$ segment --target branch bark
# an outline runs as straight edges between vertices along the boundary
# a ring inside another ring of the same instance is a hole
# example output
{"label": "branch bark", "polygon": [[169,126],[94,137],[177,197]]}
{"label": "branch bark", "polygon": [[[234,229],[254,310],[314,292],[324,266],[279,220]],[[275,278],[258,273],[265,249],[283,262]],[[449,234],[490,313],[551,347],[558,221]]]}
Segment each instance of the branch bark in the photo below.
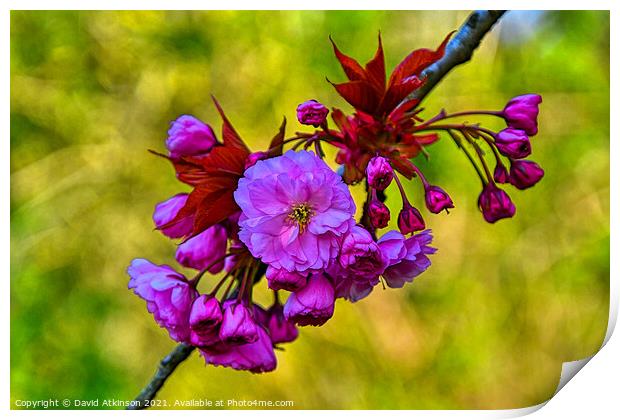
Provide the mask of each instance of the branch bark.
{"label": "branch bark", "polygon": [[176,347],[165,357],[161,360],[157,370],[151,380],[126,409],[135,410],[144,409],[150,407],[150,401],[154,398],[169,376],[173,373],[177,366],[187,358],[191,354],[195,347],[182,343]]}
{"label": "branch bark", "polygon": [[415,98],[421,101],[453,68],[470,60],[475,50],[479,45],[486,33],[490,31],[495,23],[501,18],[505,11],[499,10],[479,10],[471,13],[465,22],[449,42],[444,55],[441,59],[428,67],[422,72],[422,76],[427,78],[426,83],[417,90],[412,93],[411,98]]}
{"label": "branch bark", "polygon": [[[467,19],[446,47],[446,51],[444,57],[423,71],[422,75],[427,77],[426,83],[419,89],[412,93],[412,97],[422,100],[442,79],[451,70],[455,67],[470,60],[474,51],[479,45],[485,35],[501,17],[506,11],[489,11],[475,11],[470,14]],[[150,407],[150,402],[161,388],[169,376],[173,373],[177,366],[185,360],[195,348],[183,343],[178,345],[167,356],[162,359],[158,368],[151,380],[134,400],[128,409],[143,409]],[[258,273],[258,278],[262,277],[263,273]]]}

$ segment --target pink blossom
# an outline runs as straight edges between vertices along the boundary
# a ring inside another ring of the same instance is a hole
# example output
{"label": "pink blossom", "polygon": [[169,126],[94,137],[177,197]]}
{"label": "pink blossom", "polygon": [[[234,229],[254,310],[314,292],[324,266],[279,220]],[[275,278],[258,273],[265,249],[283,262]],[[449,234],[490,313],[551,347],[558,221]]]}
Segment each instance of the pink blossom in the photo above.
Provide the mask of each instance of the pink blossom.
{"label": "pink blossom", "polygon": [[235,200],[241,209],[239,238],[248,248],[252,255],[276,269],[285,269],[290,272],[301,272],[324,269],[338,255],[340,238],[347,233],[354,222],[355,205],[348,188],[339,176],[313,153],[305,151],[287,151],[284,155],[260,161],[246,170],[234,194]]}
{"label": "pink blossom", "polygon": [[192,302],[198,293],[190,286],[185,277],[166,265],[158,266],[144,259],[134,259],[127,270],[130,277],[128,288],[134,289],[134,293],[146,301],[148,311],[153,314],[155,320],[160,327],[167,329],[172,339],[181,342],[188,341],[190,333],[189,318]]}

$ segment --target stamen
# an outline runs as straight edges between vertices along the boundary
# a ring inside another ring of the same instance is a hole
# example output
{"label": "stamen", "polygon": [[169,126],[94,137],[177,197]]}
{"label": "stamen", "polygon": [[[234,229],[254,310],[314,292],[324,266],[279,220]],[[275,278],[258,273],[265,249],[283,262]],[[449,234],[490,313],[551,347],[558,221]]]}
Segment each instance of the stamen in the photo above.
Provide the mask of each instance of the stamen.
{"label": "stamen", "polygon": [[309,205],[305,203],[301,203],[292,207],[291,211],[288,216],[292,221],[296,222],[299,226],[300,232],[304,231],[306,227],[314,213]]}

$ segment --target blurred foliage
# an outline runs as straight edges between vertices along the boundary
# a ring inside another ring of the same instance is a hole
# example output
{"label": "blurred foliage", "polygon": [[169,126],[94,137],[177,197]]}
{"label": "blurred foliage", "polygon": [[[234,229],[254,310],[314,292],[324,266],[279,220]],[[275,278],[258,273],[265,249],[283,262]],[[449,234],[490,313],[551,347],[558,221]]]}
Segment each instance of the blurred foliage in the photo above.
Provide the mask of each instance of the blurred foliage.
{"label": "blurred foliage", "polygon": [[[159,359],[175,345],[154,323],[143,302],[127,291],[125,269],[132,257],[146,257],[158,263],[173,263],[174,244],[153,230],[150,217],[154,204],[181,190],[168,163],[145,152],[149,148],[162,150],[168,123],[183,112],[220,125],[208,94],[215,93],[243,137],[255,148],[265,147],[285,114],[291,131],[297,129],[295,105],[311,97],[349,110],[325,80],[344,81],[327,38],[330,33],[344,51],[364,61],[374,54],[377,31],[381,30],[389,69],[415,47],[434,47],[467,16],[463,12],[11,12],[11,399],[82,398],[132,398],[150,377]],[[539,135],[533,140],[534,158],[547,172],[537,187],[523,192],[509,190],[518,207],[516,218],[488,226],[476,209],[479,182],[464,157],[447,138],[429,148],[431,160],[418,159],[431,180],[449,190],[457,206],[450,215],[426,216],[439,250],[429,271],[403,290],[378,290],[356,305],[339,300],[334,318],[322,328],[303,328],[299,340],[278,353],[279,367],[275,373],[259,375],[208,366],[194,353],[169,380],[159,396],[170,399],[219,398],[294,400],[296,408],[360,408],[479,409],[524,407],[549,399],[557,385],[562,362],[590,356],[600,347],[607,326],[609,279],[609,12],[510,12],[482,44],[471,62],[454,70],[425,101],[426,118],[440,110],[499,109],[514,95],[535,91],[543,95]],[[390,190],[389,201],[397,212],[399,198]],[[419,184],[411,183],[412,195],[421,201]],[[501,128],[497,121],[483,120],[493,128]]]}

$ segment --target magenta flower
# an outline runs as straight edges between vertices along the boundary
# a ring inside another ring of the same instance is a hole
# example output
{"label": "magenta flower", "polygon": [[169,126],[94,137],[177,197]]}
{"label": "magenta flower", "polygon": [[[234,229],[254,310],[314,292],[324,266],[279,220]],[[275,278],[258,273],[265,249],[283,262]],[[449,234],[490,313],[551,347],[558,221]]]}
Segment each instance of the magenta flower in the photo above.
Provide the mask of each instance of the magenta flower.
{"label": "magenta flower", "polygon": [[375,228],[379,229],[384,228],[388,225],[390,218],[390,212],[388,207],[384,203],[379,200],[375,196],[371,200],[368,206],[368,212],[371,225]]}
{"label": "magenta flower", "polygon": [[340,238],[346,234],[354,222],[355,205],[348,188],[339,176],[313,153],[288,151],[282,156],[260,161],[246,171],[234,194],[235,200],[241,209],[239,238],[256,258],[276,269],[301,272],[325,269],[338,254]]}
{"label": "magenta flower", "polygon": [[537,163],[527,160],[516,160],[511,162],[509,182],[520,190],[529,188],[535,185],[544,175],[544,171]]}
{"label": "magenta flower", "polygon": [[425,228],[425,224],[423,219],[418,209],[405,202],[399,214],[398,219],[398,225],[400,232],[406,235]]}
{"label": "magenta flower", "polygon": [[384,257],[379,247],[370,234],[366,229],[356,224],[351,230],[348,235],[344,238],[339,258],[339,262],[342,268],[347,272],[349,276],[361,279],[375,279],[382,274],[387,265],[387,261]]}
{"label": "magenta flower", "polygon": [[495,138],[495,144],[500,153],[513,159],[518,159],[523,158],[531,154],[531,145],[528,137],[525,131],[519,129],[507,128],[498,133]]}
{"label": "magenta flower", "polygon": [[318,326],[323,324],[332,317],[334,310],[334,301],[335,299],[333,286],[325,276],[321,274],[317,274],[311,276],[306,286],[295,292],[291,293],[284,306],[283,312],[286,319],[301,326],[309,325]]}
{"label": "magenta flower", "polygon": [[515,213],[516,209],[507,193],[500,189],[490,181],[484,188],[479,197],[478,203],[485,220],[490,223],[494,223],[500,219],[512,217]]}
{"label": "magenta flower", "polygon": [[258,327],[249,308],[242,303],[238,303],[234,301],[228,301],[224,302],[223,307],[224,311],[219,333],[219,337],[225,344],[236,345],[255,342],[258,338],[257,331]]}
{"label": "magenta flower", "polygon": [[202,347],[198,349],[204,358],[206,363],[216,366],[230,367],[237,370],[246,370],[255,373],[269,372],[276,368],[277,362],[273,349],[273,345],[267,332],[263,327],[257,325],[256,332],[257,338],[253,343],[232,346],[221,343],[213,346]]}
{"label": "magenta flower", "polygon": [[217,139],[211,127],[193,116],[189,115],[182,115],[171,123],[171,127],[168,132],[168,137],[166,141],[166,146],[169,151],[172,158],[176,158],[182,156],[194,156],[206,154],[217,144]]}
{"label": "magenta flower", "polygon": [[209,268],[209,272],[215,274],[219,272],[224,268],[228,234],[223,226],[218,224],[211,227],[194,237],[179,245],[177,249],[175,257],[181,265],[198,270],[202,270]]}
{"label": "magenta flower", "polygon": [[222,320],[223,316],[219,301],[215,297],[207,295],[201,295],[194,300],[189,317],[189,326],[191,331],[190,338],[190,343],[195,346],[205,346],[214,344],[220,341],[219,334],[219,326]]}
{"label": "magenta flower", "polygon": [[329,274],[333,280],[334,289],[336,298],[344,298],[352,302],[356,302],[364,298],[370,294],[373,289],[379,282],[379,277],[357,277],[353,275],[345,269],[344,269],[338,264],[336,264],[328,269]]}
{"label": "magenta flower", "polygon": [[279,290],[296,291],[306,285],[307,274],[303,274],[298,272],[290,272],[284,269],[277,269],[270,266],[267,269],[265,276],[267,279],[269,288],[273,290]]}
{"label": "magenta flower", "polygon": [[309,100],[297,106],[297,118],[300,123],[306,125],[312,125],[315,127],[317,127],[324,123],[329,112],[329,110],[324,105],[319,102],[315,100]]}
{"label": "magenta flower", "polygon": [[517,129],[524,130],[527,135],[532,136],[536,135],[538,131],[537,120],[539,112],[538,106],[542,101],[542,97],[537,94],[528,94],[518,96],[510,100],[503,110],[502,115],[505,119],[509,127]]}
{"label": "magenta flower", "polygon": [[133,289],[134,293],[146,301],[148,311],[153,314],[155,320],[160,327],[167,329],[171,338],[179,342],[187,342],[190,334],[189,319],[191,305],[197,293],[189,284],[183,275],[166,265],[158,266],[144,259],[134,259],[126,271],[130,277],[128,288]]}
{"label": "magenta flower", "polygon": [[494,170],[493,176],[494,182],[503,184],[509,182],[509,174],[507,168],[500,162],[498,162]]}
{"label": "magenta flower", "polygon": [[392,231],[388,232],[379,239],[378,243],[384,254],[389,260],[389,265],[384,272],[383,275],[387,285],[392,288],[399,288],[403,287],[405,283],[410,282],[416,277],[426,270],[432,264],[427,255],[434,254],[437,250],[429,245],[432,241],[431,230],[426,230],[407,239],[397,231]]}
{"label": "magenta flower", "polygon": [[186,203],[188,197],[188,193],[180,193],[163,202],[157,204],[153,214],[153,220],[157,228],[160,229],[163,234],[171,238],[180,238],[190,234],[193,227],[193,217],[188,217],[168,227],[163,227],[175,218],[179,211]]}
{"label": "magenta flower", "polygon": [[446,210],[450,208],[454,208],[454,205],[449,195],[441,188],[437,186],[425,185],[425,200],[427,208],[433,213],[437,214],[444,210]]}
{"label": "magenta flower", "polygon": [[276,303],[271,307],[270,307],[266,314],[267,319],[266,320],[265,326],[268,330],[273,344],[285,343],[294,341],[298,335],[298,330],[295,324],[285,319],[283,311],[283,305]]}
{"label": "magenta flower", "polygon": [[370,159],[366,168],[366,172],[368,183],[371,187],[377,190],[382,191],[388,187],[392,180],[394,175],[393,170],[389,162],[385,157],[377,156]]}

